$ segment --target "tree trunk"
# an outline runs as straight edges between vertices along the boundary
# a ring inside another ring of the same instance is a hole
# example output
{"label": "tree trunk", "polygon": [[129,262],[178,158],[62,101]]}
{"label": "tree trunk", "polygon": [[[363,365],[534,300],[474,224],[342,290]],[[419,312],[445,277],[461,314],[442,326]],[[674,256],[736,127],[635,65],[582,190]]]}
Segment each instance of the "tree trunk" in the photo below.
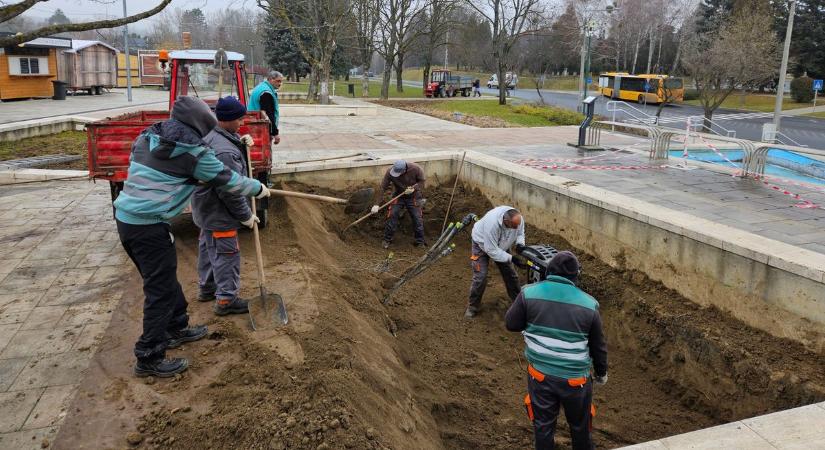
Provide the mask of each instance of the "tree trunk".
{"label": "tree trunk", "polygon": [[385,100],[389,98],[389,87],[391,79],[391,74],[393,66],[393,57],[388,55],[385,59],[385,67],[382,78],[382,83],[380,97],[381,99]]}
{"label": "tree trunk", "polygon": [[431,69],[431,63],[430,61],[426,61],[424,67],[423,66],[422,82],[423,82],[422,86],[425,90],[429,82],[430,73]]}
{"label": "tree trunk", "polygon": [[680,30],[679,37],[677,45],[677,49],[674,58],[670,73],[675,73],[678,67],[683,45],[683,34]]}
{"label": "tree trunk", "polygon": [[656,65],[655,65],[657,73],[661,73],[661,56],[663,40],[664,32],[660,32],[659,34],[658,51],[656,61]]}
{"label": "tree trunk", "polygon": [[363,69],[362,76],[362,97],[365,98],[369,97],[369,79],[367,75],[367,71],[369,70],[369,66],[367,65],[362,65]]}
{"label": "tree trunk", "polygon": [[320,75],[317,69],[317,67],[313,67],[313,69],[309,76],[309,84],[308,89],[307,98],[310,103],[315,102],[318,91],[319,84],[320,80]]}
{"label": "tree trunk", "polygon": [[648,36],[648,42],[649,44],[647,61],[646,72],[644,73],[651,74],[651,68],[653,52],[655,45],[653,28],[651,26]]}
{"label": "tree trunk", "polygon": [[631,74],[636,74],[636,69],[639,51],[641,38],[642,34],[641,32],[637,35],[634,50],[632,67],[631,68]]}
{"label": "tree trunk", "polygon": [[506,105],[507,89],[507,83],[505,78],[505,74],[506,70],[503,60],[503,58],[499,58],[498,63],[497,71],[499,92],[499,105]]}
{"label": "tree trunk", "polygon": [[704,115],[703,126],[702,128],[704,132],[709,133],[711,132],[712,124],[711,120],[714,112],[714,110],[707,105],[703,106],[704,111]]}
{"label": "tree trunk", "polygon": [[403,52],[400,52],[397,57],[397,63],[395,68],[396,70],[396,92],[403,92],[403,81],[402,77],[404,57],[405,56]]}

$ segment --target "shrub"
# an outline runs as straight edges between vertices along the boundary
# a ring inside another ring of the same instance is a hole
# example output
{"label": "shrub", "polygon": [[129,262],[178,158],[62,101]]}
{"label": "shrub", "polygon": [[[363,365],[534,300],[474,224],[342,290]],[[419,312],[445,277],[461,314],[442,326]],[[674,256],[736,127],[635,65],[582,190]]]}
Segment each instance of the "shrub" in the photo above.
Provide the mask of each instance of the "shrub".
{"label": "shrub", "polygon": [[540,117],[548,121],[550,125],[578,125],[583,119],[583,115],[576,112],[553,107],[539,106],[524,104],[522,105],[514,106],[512,110],[516,113]]}
{"label": "shrub", "polygon": [[796,103],[805,103],[812,102],[814,97],[813,86],[813,79],[807,76],[794,78],[791,82],[791,95]]}

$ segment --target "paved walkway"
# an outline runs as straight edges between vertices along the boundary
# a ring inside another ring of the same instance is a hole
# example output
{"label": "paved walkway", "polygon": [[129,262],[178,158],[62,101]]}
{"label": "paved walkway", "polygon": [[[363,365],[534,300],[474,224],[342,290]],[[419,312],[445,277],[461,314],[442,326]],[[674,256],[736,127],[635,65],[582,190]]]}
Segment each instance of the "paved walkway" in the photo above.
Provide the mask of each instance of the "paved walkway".
{"label": "paved walkway", "polygon": [[[64,101],[57,101],[49,99],[27,100],[8,102],[3,102],[0,108],[0,124],[64,115],[79,115],[93,117],[103,117],[116,115],[127,111],[133,108],[145,108],[149,107],[165,109],[167,105],[169,92],[154,88],[133,89],[133,102],[127,102],[126,89],[112,89],[110,93],[106,93],[100,96],[84,95],[70,96]],[[126,111],[120,110],[126,107]]]}
{"label": "paved walkway", "polygon": [[107,185],[81,181],[40,183],[3,186],[0,190],[0,289],[0,449],[38,448],[52,440],[65,417],[77,387],[107,325],[112,311],[121,294],[116,281],[121,278],[126,258],[120,247],[111,215],[111,203]]}
{"label": "paved walkway", "polygon": [[734,449],[761,450],[792,449],[806,450],[825,449],[825,435],[822,428],[825,423],[825,402],[756,417],[636,445],[624,447],[625,450],[667,450],[684,449],[701,450]]}

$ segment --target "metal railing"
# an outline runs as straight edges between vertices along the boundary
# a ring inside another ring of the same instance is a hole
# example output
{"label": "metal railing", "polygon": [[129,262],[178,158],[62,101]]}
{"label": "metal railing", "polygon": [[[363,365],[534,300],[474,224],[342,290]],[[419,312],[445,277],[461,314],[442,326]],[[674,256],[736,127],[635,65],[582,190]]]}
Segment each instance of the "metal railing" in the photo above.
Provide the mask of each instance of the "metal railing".
{"label": "metal railing", "polygon": [[806,148],[810,146],[802,144],[791,138],[787,135],[779,131],[775,131],[763,130],[762,139],[763,142],[776,143],[782,145],[787,145]]}
{"label": "metal railing", "polygon": [[612,114],[612,121],[616,123],[616,113],[623,113],[631,117],[632,120],[641,124],[654,125],[658,124],[658,117],[650,115],[639,109],[625,102],[613,100],[614,101],[608,101],[606,105],[606,111]]}
{"label": "metal railing", "polygon": [[[703,116],[689,116],[686,121],[688,130],[695,131],[696,126],[697,127],[707,128],[710,133],[731,138],[736,138],[736,131],[728,129],[722,126],[717,122]],[[713,129],[715,127],[725,133],[723,134]]]}

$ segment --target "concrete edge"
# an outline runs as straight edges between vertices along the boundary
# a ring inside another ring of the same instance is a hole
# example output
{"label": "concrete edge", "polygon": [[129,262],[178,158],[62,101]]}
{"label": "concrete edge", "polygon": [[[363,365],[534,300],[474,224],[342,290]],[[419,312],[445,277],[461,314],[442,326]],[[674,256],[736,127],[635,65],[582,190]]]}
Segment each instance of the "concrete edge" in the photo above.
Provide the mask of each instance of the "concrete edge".
{"label": "concrete edge", "polygon": [[88,179],[89,173],[84,170],[63,170],[37,169],[29,168],[31,169],[9,170],[4,170],[0,171],[0,185],[7,184],[13,184],[18,182],[37,181],[62,180],[75,179]]}
{"label": "concrete edge", "polygon": [[[760,236],[746,231],[645,202],[620,194],[555,175],[532,169],[498,158],[467,150],[466,162],[497,172],[588,204],[596,206],[667,231],[674,232],[694,240],[767,265],[820,283],[825,282],[825,255],[789,244]],[[290,167],[273,168],[272,175],[349,168],[356,166],[378,166],[391,164],[387,159],[367,161],[343,161],[297,164]],[[429,153],[406,154],[406,158],[415,161],[426,161],[450,159],[459,160],[464,150],[458,149],[437,154]]]}

